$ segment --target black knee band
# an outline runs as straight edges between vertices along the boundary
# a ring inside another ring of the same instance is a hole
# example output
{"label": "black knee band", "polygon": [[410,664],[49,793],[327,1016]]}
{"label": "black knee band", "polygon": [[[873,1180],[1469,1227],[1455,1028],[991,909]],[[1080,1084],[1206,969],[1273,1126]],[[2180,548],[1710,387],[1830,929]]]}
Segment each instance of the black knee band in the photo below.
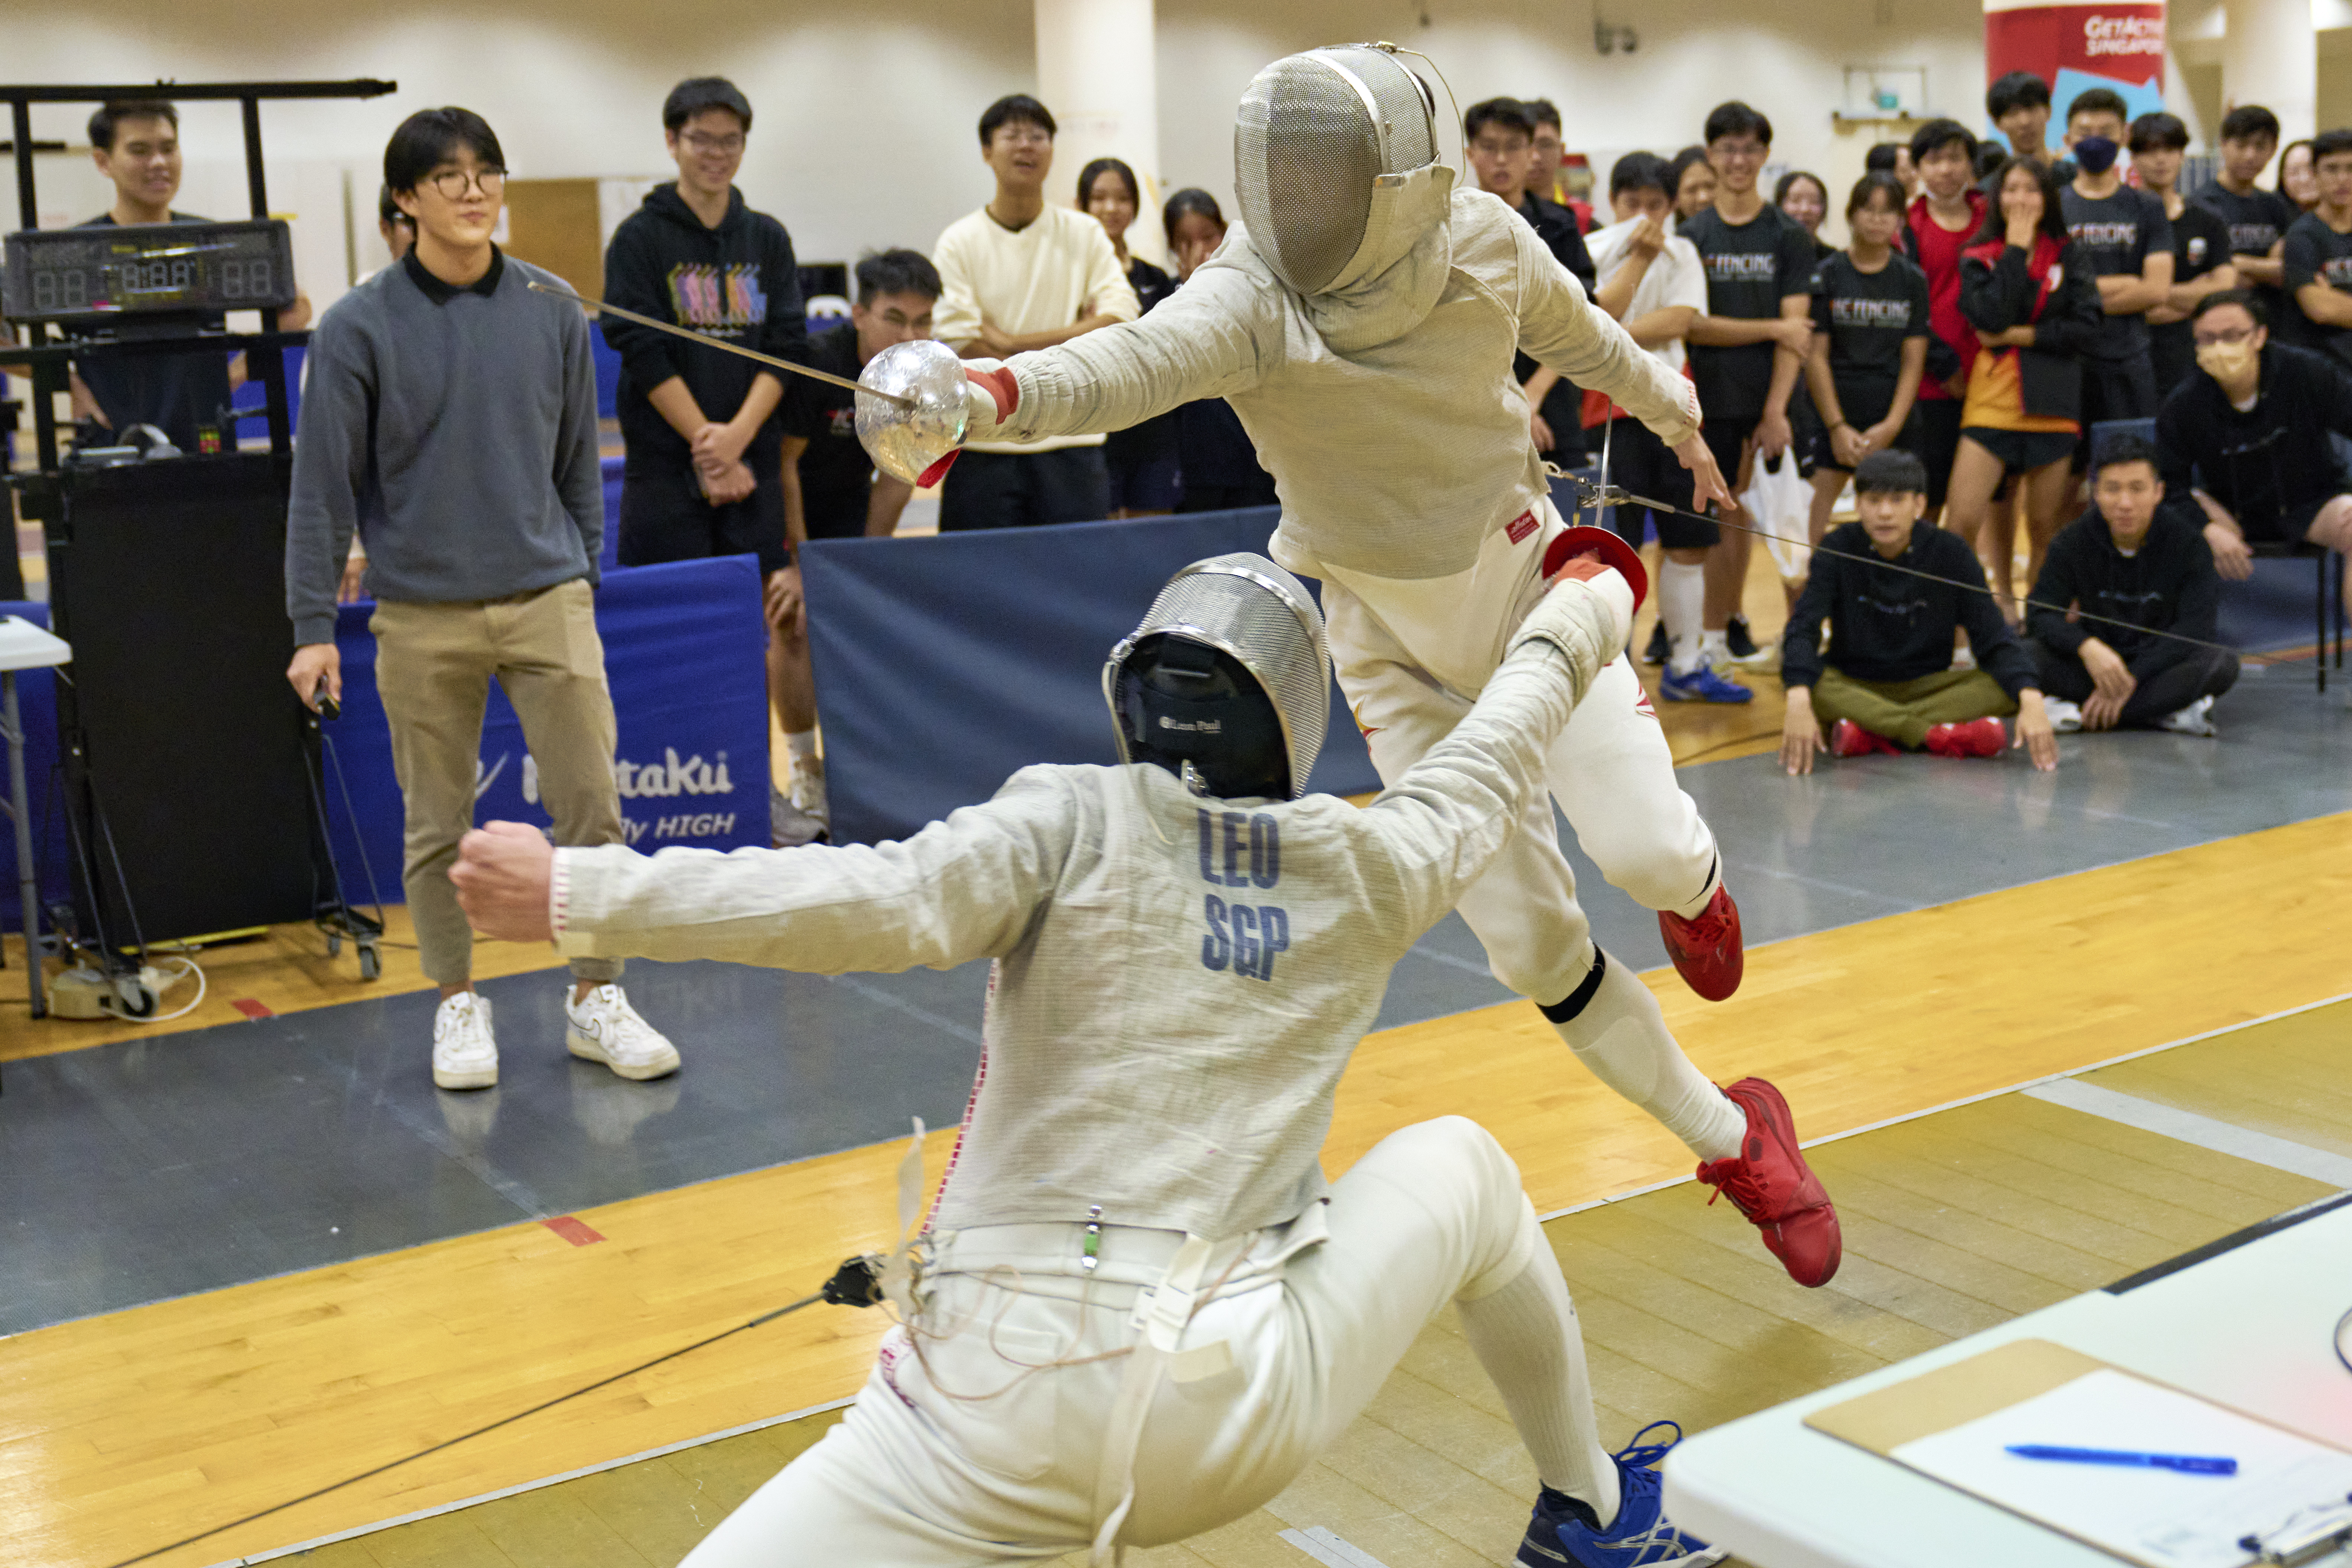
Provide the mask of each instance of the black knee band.
{"label": "black knee band", "polygon": [[1577,988],[1562,1000],[1549,1005],[1538,1004],[1539,1010],[1549,1022],[1559,1024],[1573,1020],[1588,1007],[1601,986],[1606,968],[1606,954],[1596,946],[1594,961],[1588,974]]}

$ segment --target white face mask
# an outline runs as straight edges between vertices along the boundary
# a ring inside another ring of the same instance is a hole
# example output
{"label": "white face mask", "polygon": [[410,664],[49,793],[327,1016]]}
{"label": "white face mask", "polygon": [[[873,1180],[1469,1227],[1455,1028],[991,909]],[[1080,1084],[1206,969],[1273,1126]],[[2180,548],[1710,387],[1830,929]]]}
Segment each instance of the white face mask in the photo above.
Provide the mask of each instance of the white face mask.
{"label": "white face mask", "polygon": [[2230,382],[2241,380],[2256,364],[2259,350],[2251,337],[2235,342],[2214,342],[2197,345],[2196,361],[2200,370],[2219,382]]}

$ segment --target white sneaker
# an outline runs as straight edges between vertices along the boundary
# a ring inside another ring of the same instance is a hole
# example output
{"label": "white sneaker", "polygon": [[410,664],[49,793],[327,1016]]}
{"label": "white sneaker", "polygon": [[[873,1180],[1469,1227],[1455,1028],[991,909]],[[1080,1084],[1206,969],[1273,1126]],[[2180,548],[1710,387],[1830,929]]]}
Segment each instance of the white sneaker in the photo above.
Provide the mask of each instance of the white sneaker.
{"label": "white sneaker", "polygon": [[435,1084],[444,1090],[486,1089],[497,1085],[499,1068],[488,999],[467,990],[442,1000],[435,1017],[432,1069]]}
{"label": "white sneaker", "polygon": [[2044,711],[2055,733],[2076,733],[2083,729],[2082,712],[2079,705],[2063,700],[2044,697]]}
{"label": "white sneaker", "polygon": [[829,813],[824,772],[821,765],[813,765],[807,768],[795,770],[792,780],[791,801],[798,810],[815,821],[824,828],[829,829]]}
{"label": "white sneaker", "polygon": [[573,1001],[570,984],[564,988],[568,1050],[576,1057],[607,1065],[621,1078],[635,1081],[658,1079],[677,1071],[681,1061],[676,1048],[631,1007],[618,985],[605,984],[594,988],[584,1001]]}
{"label": "white sneaker", "polygon": [[2198,699],[2189,705],[2165,716],[2159,722],[2159,727],[2165,730],[2184,735],[2210,737],[2218,736],[2218,728],[2208,716],[2215,700],[2209,695]]}
{"label": "white sneaker", "polygon": [[787,849],[820,841],[826,835],[826,826],[822,821],[801,809],[791,797],[772,785],[771,812],[772,827],[772,848]]}

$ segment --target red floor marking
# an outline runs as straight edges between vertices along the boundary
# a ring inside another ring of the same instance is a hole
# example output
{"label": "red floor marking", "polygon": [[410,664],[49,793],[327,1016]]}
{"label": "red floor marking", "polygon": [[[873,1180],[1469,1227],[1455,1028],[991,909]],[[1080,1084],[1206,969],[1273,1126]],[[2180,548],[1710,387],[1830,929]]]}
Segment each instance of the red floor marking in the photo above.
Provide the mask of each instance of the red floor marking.
{"label": "red floor marking", "polygon": [[265,1004],[253,998],[236,998],[231,1005],[249,1019],[257,1020],[274,1016],[274,1010]]}
{"label": "red floor marking", "polygon": [[575,1246],[586,1246],[603,1241],[606,1239],[575,1217],[567,1215],[541,1220],[543,1226]]}

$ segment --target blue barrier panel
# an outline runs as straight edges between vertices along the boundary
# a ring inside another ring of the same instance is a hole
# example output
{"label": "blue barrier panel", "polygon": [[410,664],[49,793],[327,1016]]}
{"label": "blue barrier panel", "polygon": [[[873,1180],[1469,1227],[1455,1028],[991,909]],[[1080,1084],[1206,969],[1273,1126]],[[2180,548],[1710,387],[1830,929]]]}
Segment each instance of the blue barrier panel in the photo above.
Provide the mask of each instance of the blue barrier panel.
{"label": "blue barrier panel", "polygon": [[[289,408],[289,430],[298,430],[306,349],[299,345],[282,350]],[[249,361],[247,379],[233,390],[231,402],[234,410],[257,414],[266,408],[266,388],[258,374],[252,373]],[[263,433],[265,424],[258,418],[240,422],[240,428],[245,434],[257,435]]]}
{"label": "blue barrier panel", "polygon": [[[20,711],[26,739],[26,765],[30,817],[40,894],[44,905],[69,895],[69,846],[63,806],[56,790],[58,743],[53,670],[43,668],[21,671],[17,674]],[[0,929],[20,933],[22,925],[17,890],[17,867],[14,828],[0,815]],[[45,629],[49,625],[48,606],[42,601],[0,601],[0,615],[16,615]],[[0,774],[0,800],[6,798],[5,774]],[[0,987],[21,988],[21,981],[5,981]]]}
{"label": "blue barrier panel", "polygon": [[589,326],[599,419],[617,418],[617,385],[622,367],[622,355],[609,347],[598,323],[592,319]]}
{"label": "blue barrier panel", "polygon": [[[802,553],[835,842],[872,842],[905,837],[958,807],[989,799],[1013,771],[1034,763],[1114,763],[1118,758],[1099,678],[1109,647],[1134,627],[1168,576],[1188,562],[1233,550],[1264,550],[1279,511],[1260,509],[949,535],[925,539],[814,540]],[[1328,736],[1309,785],[1348,794],[1379,788],[1366,748],[1335,688]]]}
{"label": "blue barrier panel", "polygon": [[[597,596],[597,620],[618,721],[621,802],[628,842],[646,852],[677,844],[725,850],[770,842],[768,721],[761,577],[755,557],[742,556],[625,570],[606,575]],[[384,716],[374,684],[375,643],[366,629],[373,603],[343,606],[337,629],[343,673],[342,716],[322,727],[331,749],[324,783],[345,896],[355,904],[403,901],[400,875],[403,812]],[[548,825],[517,717],[502,694],[493,690],[486,716],[477,789],[476,821],[509,820]]]}
{"label": "blue barrier panel", "polygon": [[621,500],[626,458],[616,455],[600,458],[604,507],[604,533],[600,559],[602,570],[608,574],[618,566],[617,550]]}

